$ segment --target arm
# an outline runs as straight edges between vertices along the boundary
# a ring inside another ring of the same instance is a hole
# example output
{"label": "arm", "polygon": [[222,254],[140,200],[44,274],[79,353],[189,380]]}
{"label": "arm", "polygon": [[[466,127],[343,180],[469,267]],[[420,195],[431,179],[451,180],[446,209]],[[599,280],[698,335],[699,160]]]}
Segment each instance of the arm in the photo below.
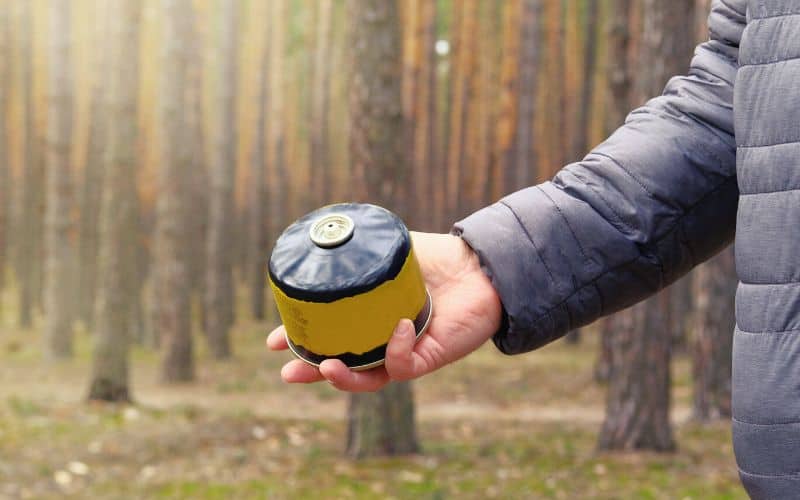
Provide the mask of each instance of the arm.
{"label": "arm", "polygon": [[615,312],[651,295],[727,245],[733,238],[738,192],[735,174],[736,152],[733,125],[733,87],[738,67],[738,46],[745,23],[743,1],[715,0],[709,20],[710,40],[697,48],[688,76],[671,79],[662,95],[630,114],[624,125],[580,162],[565,167],[551,182],[521,190],[455,224],[454,230],[473,248],[503,303],[506,319],[494,342],[505,353],[516,353],[535,349],[603,315]]}

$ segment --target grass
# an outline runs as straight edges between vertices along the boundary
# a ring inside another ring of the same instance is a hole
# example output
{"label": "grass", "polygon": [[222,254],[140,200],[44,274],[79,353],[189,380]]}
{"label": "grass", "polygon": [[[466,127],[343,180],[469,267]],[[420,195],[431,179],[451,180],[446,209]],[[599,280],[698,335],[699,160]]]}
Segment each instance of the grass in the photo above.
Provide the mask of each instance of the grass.
{"label": "grass", "polygon": [[734,499],[746,497],[737,482],[728,422],[700,425],[686,419],[691,390],[688,361],[680,358],[674,367],[677,452],[673,454],[632,453],[599,455],[594,448],[602,417],[604,389],[591,381],[596,341],[588,334],[580,346],[555,345],[528,355],[509,358],[486,346],[464,361],[421,380],[415,385],[422,455],[355,462],[341,457],[345,428],[345,398],[325,384],[289,388],[278,381],[278,370],[286,356],[264,354],[263,341],[268,325],[245,320],[234,329],[235,362],[213,362],[199,347],[196,383],[167,387],[158,384],[158,354],[137,346],[132,356],[134,407],[84,403],[91,347],[87,334],[77,335],[74,359],[49,364],[41,358],[37,329],[21,331],[0,311],[0,498],[284,499],[357,498],[437,499],[462,498]]}

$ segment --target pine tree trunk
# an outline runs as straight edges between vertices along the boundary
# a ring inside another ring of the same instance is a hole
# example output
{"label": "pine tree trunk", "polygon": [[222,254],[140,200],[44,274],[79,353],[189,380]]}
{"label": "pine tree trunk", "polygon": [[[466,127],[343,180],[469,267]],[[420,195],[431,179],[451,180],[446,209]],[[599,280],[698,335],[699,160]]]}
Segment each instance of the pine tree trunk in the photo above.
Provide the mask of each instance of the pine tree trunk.
{"label": "pine tree trunk", "polygon": [[269,230],[268,239],[271,243],[275,241],[287,222],[287,167],[285,159],[285,104],[284,100],[285,78],[285,36],[287,13],[286,0],[274,0],[269,3],[271,19],[280,20],[272,24],[269,43],[268,42],[269,58],[268,84],[269,90],[267,124],[268,129],[267,154],[267,181]]}
{"label": "pine tree trunk", "polygon": [[45,308],[46,312],[44,330],[46,355],[53,358],[70,357],[72,350],[72,315],[69,309],[73,293],[70,285],[70,270],[73,254],[70,238],[73,224],[71,218],[73,193],[70,156],[72,106],[72,92],[70,48],[70,0],[57,0],[50,5],[48,108],[47,155],[46,269]]}
{"label": "pine tree trunk", "polygon": [[373,456],[392,456],[416,453],[419,449],[416,436],[413,397],[409,383],[393,383],[377,393],[360,393],[351,395],[349,403],[346,453],[349,457],[357,459]]}
{"label": "pine tree trunk", "polygon": [[[607,136],[623,124],[626,115],[631,108],[633,80],[631,57],[631,6],[632,0],[612,0],[607,30],[609,39],[607,76],[608,94],[605,129]],[[607,318],[601,325],[601,346],[595,368],[595,379],[600,382],[605,382],[609,380],[611,368],[612,336],[611,324]]]}
{"label": "pine tree trunk", "polygon": [[106,2],[100,1],[94,5],[96,17],[93,50],[92,85],[89,124],[89,141],[81,185],[78,254],[79,264],[79,291],[78,316],[91,331],[94,327],[96,286],[99,243],[99,218],[104,171],[103,166],[104,160],[103,156],[106,146],[107,111],[105,107],[105,95],[108,84],[105,48],[107,33],[105,18],[109,13]]}
{"label": "pine tree trunk", "polygon": [[112,0],[109,13],[110,81],[108,93],[108,147],[104,160],[104,177],[102,203],[100,218],[100,245],[98,267],[98,286],[92,374],[88,399],[110,401],[128,401],[130,397],[128,378],[128,347],[132,338],[130,319],[139,289],[136,285],[137,265],[136,245],[138,205],[136,179],[137,164],[136,155],[137,122],[138,42],[137,32],[139,13],[138,0]]}
{"label": "pine tree trunk", "polygon": [[38,300],[42,250],[43,221],[42,213],[44,186],[44,172],[37,146],[39,140],[35,117],[33,76],[34,64],[32,5],[28,2],[22,2],[20,25],[24,40],[22,44],[24,103],[24,163],[22,175],[22,190],[17,228],[20,242],[16,245],[15,260],[15,268],[19,291],[19,325],[25,329],[31,326],[34,305]]}
{"label": "pine tree trunk", "polygon": [[[352,126],[350,147],[352,163],[361,174],[359,178],[361,194],[403,214],[397,187],[405,179],[404,144],[402,131],[401,86],[402,59],[397,4],[382,0],[348,0],[348,17],[351,22],[350,47],[352,47],[353,65],[350,86],[350,115]],[[409,383],[394,383],[376,394],[351,394],[348,417],[347,454],[354,457],[411,453],[418,449],[414,421],[413,398]]]}
{"label": "pine tree trunk", "polygon": [[627,450],[644,449],[658,451],[671,451],[675,448],[669,417],[670,395],[670,379],[669,364],[671,339],[662,324],[666,321],[668,301],[667,292],[661,292],[658,296],[618,313],[609,319],[609,327],[612,332],[611,364],[605,420],[599,438],[598,448],[602,450]]}
{"label": "pine tree trunk", "polygon": [[9,247],[11,199],[11,190],[10,186],[11,180],[8,149],[8,139],[6,127],[6,119],[9,107],[8,98],[11,79],[10,74],[10,41],[9,30],[11,25],[9,21],[10,5],[4,2],[0,7],[0,117],[4,117],[0,122],[0,296],[4,288],[7,269],[7,259]]}
{"label": "pine tree trunk", "polygon": [[[265,316],[265,292],[268,255],[267,224],[265,178],[265,152],[268,87],[268,57],[269,51],[265,43],[260,49],[261,53],[257,60],[260,65],[258,69],[258,93],[257,120],[253,154],[250,160],[250,169],[248,229],[246,238],[248,242],[247,260],[248,264],[247,281],[250,292],[250,305],[251,313],[255,319],[263,320]],[[255,3],[255,9],[263,5]]]}
{"label": "pine tree trunk", "polygon": [[695,270],[693,327],[691,341],[693,384],[693,417],[699,420],[708,420],[714,418],[727,417],[731,416],[731,365],[733,333],[735,322],[734,311],[735,293],[737,284],[733,248],[729,248]]}
{"label": "pine tree trunk", "polygon": [[190,314],[190,284],[187,242],[189,199],[187,180],[191,175],[192,155],[190,140],[191,132],[186,125],[185,93],[188,62],[191,56],[188,42],[191,37],[191,18],[185,15],[191,8],[191,0],[162,0],[164,25],[162,79],[160,97],[160,121],[163,128],[163,145],[161,169],[159,173],[159,193],[156,209],[155,299],[158,305],[158,335],[164,354],[160,375],[165,382],[188,381],[194,379],[194,369]]}
{"label": "pine tree trunk", "polygon": [[[601,449],[648,449],[666,451],[674,448],[669,420],[670,388],[670,361],[673,336],[670,327],[670,292],[669,288],[647,301],[620,313],[611,320],[611,362],[606,417],[599,443]],[[660,94],[668,78],[688,69],[693,37],[686,34],[692,30],[692,0],[681,0],[681,5],[667,4],[657,0],[645,0],[644,9],[642,45],[639,54],[641,64],[647,64],[651,70],[639,74],[637,86],[642,95],[652,96]]]}
{"label": "pine tree trunk", "polygon": [[234,217],[233,192],[236,163],[236,137],[235,100],[237,63],[236,36],[237,9],[235,0],[222,0],[219,15],[219,39],[215,41],[217,73],[218,78],[214,85],[216,92],[216,117],[212,134],[212,158],[210,168],[210,188],[206,288],[205,292],[206,334],[210,350],[215,359],[225,359],[231,356],[229,330],[233,322],[234,292],[233,281]]}
{"label": "pine tree trunk", "polygon": [[331,170],[329,148],[329,107],[330,85],[330,63],[332,23],[332,0],[320,0],[317,5],[316,37],[313,56],[313,65],[311,69],[313,75],[311,92],[310,133],[310,159],[311,189],[313,202],[318,205],[328,203],[331,193]]}

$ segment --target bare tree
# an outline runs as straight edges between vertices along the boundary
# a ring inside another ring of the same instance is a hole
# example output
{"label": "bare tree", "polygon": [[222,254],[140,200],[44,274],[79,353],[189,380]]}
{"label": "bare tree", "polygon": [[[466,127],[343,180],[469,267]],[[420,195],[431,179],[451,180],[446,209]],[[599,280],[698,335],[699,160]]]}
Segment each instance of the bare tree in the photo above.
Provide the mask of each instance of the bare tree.
{"label": "bare tree", "polygon": [[44,330],[46,344],[45,349],[48,356],[58,358],[71,355],[72,345],[72,315],[69,309],[72,302],[72,291],[70,285],[70,267],[74,256],[70,236],[74,224],[71,217],[73,201],[71,164],[70,166],[72,102],[70,15],[71,2],[67,0],[52,0],[50,5],[48,107],[47,154],[47,210],[46,215],[45,308],[46,312]]}
{"label": "bare tree", "polygon": [[213,144],[210,174],[209,221],[207,240],[207,269],[205,289],[206,335],[211,353],[217,360],[231,357],[229,330],[233,322],[234,300],[233,271],[233,247],[234,235],[232,222],[234,218],[233,192],[236,164],[236,135],[235,102],[237,63],[236,39],[237,3],[233,0],[222,0],[218,19],[220,24],[218,32],[219,38],[214,45],[216,52],[215,62],[217,71],[217,78],[214,84],[216,113],[211,139]]}
{"label": "bare tree", "polygon": [[130,318],[139,292],[136,282],[136,245],[138,205],[136,179],[137,164],[136,153],[137,124],[138,40],[139,2],[135,0],[114,0],[109,3],[110,82],[107,107],[108,146],[104,159],[104,180],[100,221],[100,244],[98,267],[98,287],[92,373],[88,399],[111,401],[128,401],[130,397],[128,378],[128,347],[132,337]]}

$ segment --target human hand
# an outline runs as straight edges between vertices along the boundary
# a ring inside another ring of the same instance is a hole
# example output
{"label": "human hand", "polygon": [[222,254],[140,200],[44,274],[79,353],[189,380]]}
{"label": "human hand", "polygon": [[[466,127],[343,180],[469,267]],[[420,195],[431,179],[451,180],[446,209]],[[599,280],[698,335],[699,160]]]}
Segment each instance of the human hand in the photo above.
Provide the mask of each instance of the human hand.
{"label": "human hand", "polygon": [[[498,330],[501,319],[501,304],[497,293],[480,267],[477,255],[461,238],[453,235],[411,232],[413,246],[425,281],[432,298],[433,310],[427,331],[417,341],[412,320],[404,319],[399,322],[387,346],[385,364],[376,368],[359,372],[351,371],[341,360],[331,359],[323,361],[318,368],[297,359],[287,362],[280,371],[283,380],[290,383],[308,383],[326,380],[340,390],[354,392],[377,391],[392,380],[408,380],[420,377],[465,356],[485,343]],[[284,326],[279,326],[267,337],[267,346],[273,351],[288,349]]]}

